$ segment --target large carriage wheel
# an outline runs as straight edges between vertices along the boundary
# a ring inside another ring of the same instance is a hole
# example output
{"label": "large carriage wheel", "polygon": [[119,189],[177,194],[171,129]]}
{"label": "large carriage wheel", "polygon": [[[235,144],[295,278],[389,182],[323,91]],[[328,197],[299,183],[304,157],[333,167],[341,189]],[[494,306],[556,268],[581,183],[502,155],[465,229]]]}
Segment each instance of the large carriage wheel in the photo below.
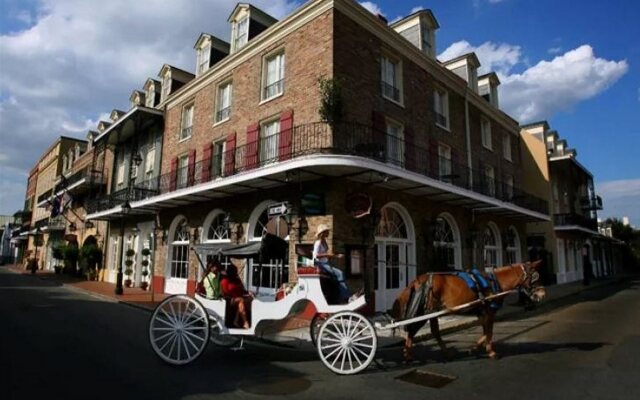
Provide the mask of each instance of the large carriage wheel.
{"label": "large carriage wheel", "polygon": [[163,361],[175,365],[182,365],[192,362],[202,354],[208,344],[210,333],[210,326],[209,317],[204,307],[196,300],[190,297],[182,295],[178,295],[167,298],[157,306],[151,317],[149,325],[149,340],[154,351]]}
{"label": "large carriage wheel", "polygon": [[365,369],[373,361],[377,348],[377,338],[375,330],[370,321],[358,313],[348,311],[332,315],[326,319],[319,331],[317,349],[321,360],[325,366],[335,373],[345,375],[355,374]]}
{"label": "large carriage wheel", "polygon": [[321,327],[328,317],[328,314],[321,313],[317,313],[311,321],[310,328],[310,335],[313,346],[316,347],[317,345],[318,335]]}

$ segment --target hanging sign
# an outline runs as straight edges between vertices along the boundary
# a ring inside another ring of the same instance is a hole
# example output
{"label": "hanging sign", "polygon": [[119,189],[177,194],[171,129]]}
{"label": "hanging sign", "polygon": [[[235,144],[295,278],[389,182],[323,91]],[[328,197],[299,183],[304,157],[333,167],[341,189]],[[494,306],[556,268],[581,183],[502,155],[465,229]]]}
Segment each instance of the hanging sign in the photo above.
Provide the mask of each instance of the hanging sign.
{"label": "hanging sign", "polygon": [[368,215],[371,213],[372,205],[372,199],[368,194],[364,193],[355,193],[347,196],[346,201],[345,208],[348,213],[353,217],[357,219]]}

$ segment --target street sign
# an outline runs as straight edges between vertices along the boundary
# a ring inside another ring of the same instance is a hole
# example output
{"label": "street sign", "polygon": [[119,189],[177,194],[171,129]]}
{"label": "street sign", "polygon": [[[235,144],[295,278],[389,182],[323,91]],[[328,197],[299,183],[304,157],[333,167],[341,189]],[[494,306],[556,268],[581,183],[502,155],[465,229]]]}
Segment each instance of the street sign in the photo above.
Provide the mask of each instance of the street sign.
{"label": "street sign", "polygon": [[283,202],[283,203],[276,204],[268,208],[268,215],[269,217],[286,215],[288,214],[290,210],[290,206],[287,202]]}

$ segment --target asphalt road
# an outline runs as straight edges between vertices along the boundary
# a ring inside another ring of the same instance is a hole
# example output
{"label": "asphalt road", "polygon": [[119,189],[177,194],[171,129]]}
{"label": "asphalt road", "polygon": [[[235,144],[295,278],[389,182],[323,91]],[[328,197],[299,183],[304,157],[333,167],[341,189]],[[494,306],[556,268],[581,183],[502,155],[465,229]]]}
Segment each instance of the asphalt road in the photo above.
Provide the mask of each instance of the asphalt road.
{"label": "asphalt road", "polygon": [[[375,363],[365,372],[356,376],[342,377],[334,375],[321,364],[311,346],[295,350],[250,342],[242,352],[223,349],[210,345],[201,358],[187,367],[173,367],[163,364],[153,353],[147,339],[148,312],[97,298],[32,276],[11,274],[0,267],[0,399],[255,399],[286,395],[291,398],[354,399],[563,399],[636,399],[640,391],[640,281],[623,283],[587,291],[516,319],[501,322],[496,325],[498,361],[489,360],[482,355],[470,355],[467,350],[480,333],[476,327],[444,337],[457,354],[447,363],[432,343],[419,344],[415,352],[417,363],[403,365],[399,348],[380,349]],[[451,378],[435,382],[431,373]],[[443,384],[439,389],[427,385]]]}

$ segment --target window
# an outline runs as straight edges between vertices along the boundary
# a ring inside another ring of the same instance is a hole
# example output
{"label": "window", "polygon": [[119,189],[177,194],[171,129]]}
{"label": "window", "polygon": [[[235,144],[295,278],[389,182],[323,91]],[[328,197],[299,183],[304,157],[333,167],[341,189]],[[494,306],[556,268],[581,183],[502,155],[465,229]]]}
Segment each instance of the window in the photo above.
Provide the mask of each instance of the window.
{"label": "window", "polygon": [[236,27],[234,45],[234,50],[238,50],[244,46],[248,40],[249,17],[245,17],[236,23]]}
{"label": "window", "polygon": [[212,164],[212,177],[214,178],[223,176],[224,172],[225,160],[225,153],[226,143],[223,139],[222,141],[215,142],[213,147]]}
{"label": "window", "polygon": [[402,166],[404,165],[404,133],[402,124],[392,120],[388,119],[386,120],[387,134],[387,159],[386,161],[392,164]]}
{"label": "window", "polygon": [[503,151],[504,157],[505,159],[510,161],[512,160],[511,145],[511,138],[510,134],[506,133],[508,134],[504,134],[503,143]]}
{"label": "window", "polygon": [[500,258],[500,247],[498,239],[498,233],[496,228],[491,225],[485,229],[483,236],[483,241],[484,265],[486,269],[493,269],[499,266],[501,262]]}
{"label": "window", "polygon": [[199,50],[198,55],[198,61],[197,74],[199,75],[207,71],[209,67],[211,50],[211,45],[212,44],[208,43]]}
{"label": "window", "polygon": [[495,171],[493,167],[488,165],[484,167],[485,189],[485,194],[487,194],[491,196],[495,196]]}
{"label": "window", "polygon": [[145,173],[147,177],[151,177],[153,175],[153,171],[155,163],[155,148],[151,148],[147,153],[145,159]]}
{"label": "window", "polygon": [[401,65],[399,62],[393,61],[383,55],[381,62],[381,69],[382,95],[386,98],[400,103],[401,101],[402,88],[401,79]]}
{"label": "window", "polygon": [[482,145],[486,148],[490,150],[492,150],[492,143],[491,126],[489,120],[485,119],[486,118],[481,118],[481,135]]}
{"label": "window", "polygon": [[509,175],[506,175],[505,178],[504,188],[505,192],[505,200],[509,201],[513,200],[514,194],[514,180],[513,176]]}
{"label": "window", "polygon": [[176,186],[178,188],[183,188],[187,186],[188,168],[188,155],[184,155],[179,158],[177,167]]}
{"label": "window", "polygon": [[450,215],[440,215],[435,221],[433,244],[436,258],[437,268],[446,267],[450,269],[460,268],[460,250],[461,248],[459,232],[454,220]]}
{"label": "window", "polygon": [[506,245],[506,264],[513,264],[517,263],[521,261],[520,248],[519,240],[519,236],[516,229],[512,225],[507,231],[505,236],[506,240],[505,247]]}
{"label": "window", "polygon": [[188,275],[189,259],[189,238],[190,240],[189,230],[186,219],[184,219],[178,223],[173,236],[171,244],[171,269],[170,273],[171,278],[176,278],[187,279]]}
{"label": "window", "polygon": [[216,104],[216,122],[220,122],[228,120],[230,117],[231,110],[232,90],[232,82],[227,82],[218,86],[218,90]]}
{"label": "window", "polygon": [[116,179],[117,185],[122,185],[124,182],[124,172],[125,168],[124,161],[123,161],[118,165],[117,174],[117,181]]}
{"label": "window", "polygon": [[171,91],[171,77],[170,73],[166,73],[163,78],[162,85],[162,97],[163,101],[167,99]]}
{"label": "window", "polygon": [[280,53],[265,59],[263,83],[264,81],[263,90],[263,100],[267,100],[282,94],[284,90],[284,71],[285,57],[284,53]]}
{"label": "window", "polygon": [[439,170],[439,175],[441,180],[450,181],[452,172],[451,148],[448,146],[443,144],[439,144],[438,148]]}
{"label": "window", "polygon": [[192,134],[193,117],[194,105],[192,104],[187,106],[183,109],[182,122],[179,139],[182,140],[189,138]]}
{"label": "window", "polygon": [[259,146],[260,156],[260,162],[277,161],[278,157],[278,143],[280,127],[280,120],[273,120],[262,124],[260,131],[260,142]]}
{"label": "window", "polygon": [[449,130],[449,115],[448,92],[438,89],[434,89],[434,107],[435,119],[436,125]]}
{"label": "window", "polygon": [[[226,225],[225,220],[226,214],[220,210],[217,212],[213,211],[213,217],[208,217],[205,222],[204,227],[206,230],[206,237],[205,241],[211,242],[212,241],[229,241],[229,232]],[[210,222],[208,221],[210,218]]]}

